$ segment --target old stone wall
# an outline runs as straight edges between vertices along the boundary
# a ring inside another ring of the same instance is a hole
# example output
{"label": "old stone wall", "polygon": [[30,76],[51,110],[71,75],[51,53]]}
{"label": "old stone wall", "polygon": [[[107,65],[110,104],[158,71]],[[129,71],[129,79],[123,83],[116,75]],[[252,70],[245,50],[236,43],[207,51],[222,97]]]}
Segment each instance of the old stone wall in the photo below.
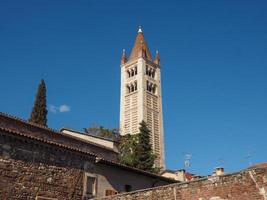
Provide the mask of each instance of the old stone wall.
{"label": "old stone wall", "polygon": [[[18,133],[0,130],[0,200],[23,200],[25,199],[30,200],[34,199],[38,196],[53,198],[58,200],[79,199],[85,199],[83,193],[90,187],[94,188],[94,196],[101,197],[107,195],[109,191],[120,193],[126,191],[126,185],[130,185],[132,190],[138,190],[155,186],[165,185],[174,182],[162,177],[146,173],[139,170],[131,169],[128,167],[102,159],[97,159],[93,154],[87,153],[58,144],[53,143],[50,141],[43,141],[41,137],[35,138],[27,137]],[[87,176],[91,176],[95,178],[95,184],[86,184]]]}
{"label": "old stone wall", "polygon": [[34,200],[38,196],[48,197],[53,198],[67,199],[82,200],[82,189],[83,173],[76,169],[68,169],[63,167],[51,166],[45,164],[39,163],[26,163],[23,161],[8,159],[0,158],[0,174],[1,178],[0,183],[0,199],[6,200],[17,199],[30,199]]}
{"label": "old stone wall", "polygon": [[218,176],[213,176],[205,178],[199,180],[186,183],[178,183],[166,186],[164,186],[128,193],[118,195],[109,197],[101,198],[96,199],[99,200],[164,200],[267,200],[267,168],[255,168],[235,173],[226,175]]}
{"label": "old stone wall", "polygon": [[29,140],[7,135],[3,132],[0,132],[0,199],[7,200],[16,199],[34,199],[39,196],[62,199],[63,200],[67,199],[82,200],[83,190],[83,182],[84,170],[92,171],[93,160],[89,157],[83,156],[73,152],[60,149],[48,144],[42,144]]}

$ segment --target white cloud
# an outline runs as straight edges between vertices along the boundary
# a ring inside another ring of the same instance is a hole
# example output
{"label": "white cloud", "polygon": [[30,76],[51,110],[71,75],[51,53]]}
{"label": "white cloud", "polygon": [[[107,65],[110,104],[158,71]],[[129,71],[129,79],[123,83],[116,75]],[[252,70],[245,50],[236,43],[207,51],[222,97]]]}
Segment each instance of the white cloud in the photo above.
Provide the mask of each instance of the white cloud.
{"label": "white cloud", "polygon": [[49,111],[50,111],[55,114],[58,112],[58,108],[56,106],[52,105],[49,106]]}
{"label": "white cloud", "polygon": [[60,105],[59,110],[59,112],[69,112],[70,110],[70,106],[63,104],[64,105]]}
{"label": "white cloud", "polygon": [[65,104],[63,104],[59,106],[51,105],[49,105],[49,111],[55,114],[60,113],[68,112],[72,109],[69,108],[71,107]]}

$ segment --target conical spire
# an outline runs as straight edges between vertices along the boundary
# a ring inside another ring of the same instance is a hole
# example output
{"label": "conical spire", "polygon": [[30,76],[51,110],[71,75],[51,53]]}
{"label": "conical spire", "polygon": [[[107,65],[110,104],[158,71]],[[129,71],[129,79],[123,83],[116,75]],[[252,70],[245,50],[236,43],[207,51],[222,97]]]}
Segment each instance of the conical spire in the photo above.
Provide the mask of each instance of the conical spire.
{"label": "conical spire", "polygon": [[160,56],[158,50],[156,50],[156,55],[154,61],[155,64],[160,65]]}
{"label": "conical spire", "polygon": [[121,64],[125,64],[127,61],[127,59],[125,49],[123,49],[122,54],[121,60]]}
{"label": "conical spire", "polygon": [[136,37],[135,42],[130,55],[129,60],[132,60],[137,58],[141,55],[146,58],[150,60],[152,60],[152,57],[149,49],[145,40],[141,26],[139,26],[138,32]]}

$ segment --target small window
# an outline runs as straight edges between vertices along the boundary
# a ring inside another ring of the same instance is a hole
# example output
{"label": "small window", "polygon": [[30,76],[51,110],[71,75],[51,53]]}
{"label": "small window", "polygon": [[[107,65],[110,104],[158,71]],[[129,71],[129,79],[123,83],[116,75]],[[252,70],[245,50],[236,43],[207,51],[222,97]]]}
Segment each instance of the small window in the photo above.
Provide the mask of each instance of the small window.
{"label": "small window", "polygon": [[131,185],[127,185],[126,183],[125,188],[125,192],[131,192],[132,190],[132,186]]}
{"label": "small window", "polygon": [[85,176],[84,185],[84,195],[86,198],[90,198],[95,197],[96,193],[96,177],[94,175],[88,174],[86,172]]}
{"label": "small window", "polygon": [[135,68],[135,75],[137,75],[137,65]]}
{"label": "small window", "polygon": [[132,78],[135,74],[135,72],[132,68],[131,72],[131,76]]}
{"label": "small window", "polygon": [[127,72],[127,77],[129,78],[131,75],[129,69]]}
{"label": "small window", "polygon": [[137,82],[135,82],[134,85],[134,91],[138,90],[137,89]]}

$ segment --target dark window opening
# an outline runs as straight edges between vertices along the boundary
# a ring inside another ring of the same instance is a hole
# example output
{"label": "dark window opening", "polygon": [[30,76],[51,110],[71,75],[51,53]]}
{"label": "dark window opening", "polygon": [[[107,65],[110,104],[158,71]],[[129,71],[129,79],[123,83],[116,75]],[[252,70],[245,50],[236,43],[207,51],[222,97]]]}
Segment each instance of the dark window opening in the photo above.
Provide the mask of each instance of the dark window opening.
{"label": "dark window opening", "polygon": [[137,75],[137,66],[135,66],[135,67],[127,70],[127,77],[129,78],[134,76]]}
{"label": "dark window opening", "polygon": [[91,198],[95,196],[96,192],[96,178],[94,178],[96,177],[86,176],[86,181],[85,190],[85,194],[86,198]]}

